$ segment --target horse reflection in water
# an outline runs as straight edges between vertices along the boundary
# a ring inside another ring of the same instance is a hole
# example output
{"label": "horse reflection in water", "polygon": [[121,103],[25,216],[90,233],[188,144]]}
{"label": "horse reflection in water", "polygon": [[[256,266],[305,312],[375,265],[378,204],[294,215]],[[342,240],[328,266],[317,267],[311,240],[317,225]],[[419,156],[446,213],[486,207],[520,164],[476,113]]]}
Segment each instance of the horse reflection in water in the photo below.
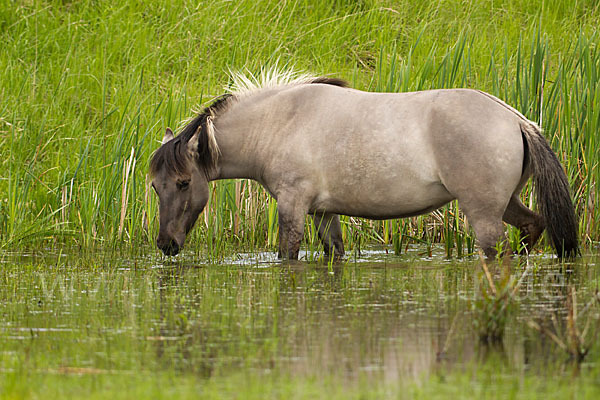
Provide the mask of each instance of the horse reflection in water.
{"label": "horse reflection in water", "polygon": [[[531,249],[546,228],[559,257],[578,254],[577,223],[567,178],[560,163],[536,124],[496,97],[477,90],[461,89],[434,90],[408,93],[371,93],[348,88],[343,81],[331,78],[318,78],[267,71],[259,78],[234,75],[234,90],[218,99],[188,123],[176,138],[168,128],[161,145],[149,163],[153,186],[159,198],[160,227],[156,245],[167,255],[177,254],[209,198],[208,182],[221,179],[242,178],[257,180],[277,201],[279,222],[279,256],[297,260],[306,214],[313,215],[325,252],[339,257],[344,254],[339,214],[376,219],[402,218],[428,213],[455,199],[473,227],[480,246],[488,257],[495,256],[498,241],[505,239],[503,221],[520,229],[526,249]],[[531,175],[534,179],[540,215],[522,205],[518,196]]]}

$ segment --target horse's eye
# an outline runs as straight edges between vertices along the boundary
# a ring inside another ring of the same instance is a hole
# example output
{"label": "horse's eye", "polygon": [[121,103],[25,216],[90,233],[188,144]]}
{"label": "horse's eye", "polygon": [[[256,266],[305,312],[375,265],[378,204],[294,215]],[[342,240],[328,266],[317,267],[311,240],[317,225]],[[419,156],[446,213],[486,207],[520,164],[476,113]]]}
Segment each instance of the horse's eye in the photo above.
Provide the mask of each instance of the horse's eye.
{"label": "horse's eye", "polygon": [[177,181],[176,185],[179,190],[184,190],[188,188],[189,186],[189,180],[179,180],[181,181]]}

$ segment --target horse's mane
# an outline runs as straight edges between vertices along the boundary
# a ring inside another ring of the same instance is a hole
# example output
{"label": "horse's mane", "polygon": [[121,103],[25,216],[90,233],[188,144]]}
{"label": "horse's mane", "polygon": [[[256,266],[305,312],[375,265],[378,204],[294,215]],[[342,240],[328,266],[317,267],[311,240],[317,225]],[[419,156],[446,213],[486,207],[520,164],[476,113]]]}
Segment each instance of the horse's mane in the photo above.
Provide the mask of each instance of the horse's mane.
{"label": "horse's mane", "polygon": [[349,86],[344,80],[328,77],[314,77],[306,75],[298,75],[291,72],[283,72],[273,69],[265,70],[257,77],[251,74],[244,75],[237,73],[231,73],[232,82],[229,92],[219,97],[212,103],[201,111],[198,115],[188,122],[177,136],[157,149],[150,161],[150,176],[154,175],[164,166],[167,170],[183,176],[187,171],[187,163],[189,155],[187,145],[197,131],[199,133],[196,158],[199,165],[207,176],[215,166],[220,153],[214,135],[214,129],[213,120],[226,111],[232,103],[264,89],[307,84],[324,84],[345,87]]}
{"label": "horse's mane", "polygon": [[238,99],[251,95],[258,91],[265,89],[270,89],[287,86],[294,86],[306,84],[325,84],[343,87],[348,87],[347,82],[341,79],[329,77],[317,77],[306,74],[299,74],[292,71],[285,71],[274,68],[269,69],[264,69],[257,75],[251,73],[230,72],[231,82],[228,91]]}

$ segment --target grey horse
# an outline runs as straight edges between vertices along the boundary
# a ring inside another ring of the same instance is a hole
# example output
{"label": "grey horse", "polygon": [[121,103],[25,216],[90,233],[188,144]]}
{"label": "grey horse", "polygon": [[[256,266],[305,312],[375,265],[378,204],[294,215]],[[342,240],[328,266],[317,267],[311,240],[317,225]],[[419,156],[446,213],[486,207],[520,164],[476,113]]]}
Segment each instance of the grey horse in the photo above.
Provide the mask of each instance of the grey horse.
{"label": "grey horse", "polygon": [[[505,238],[503,221],[520,229],[527,249],[532,247],[546,228],[559,257],[578,255],[577,223],[567,178],[558,159],[548,144],[537,125],[496,97],[480,91],[467,89],[434,90],[405,93],[373,93],[352,89],[339,79],[306,77],[285,80],[273,75],[260,84],[240,75],[236,77],[238,88],[220,98],[200,113],[175,137],[168,127],[161,146],[149,161],[152,185],[159,198],[160,227],[156,245],[168,256],[178,253],[209,197],[208,181],[243,177],[257,181],[277,200],[279,223],[279,256],[297,260],[307,214],[313,215],[325,253],[341,257],[344,252],[339,215],[381,219],[410,217],[430,212],[455,199],[473,227],[480,246],[487,257],[495,257],[498,242]],[[533,174],[540,214],[535,213],[522,204],[518,196],[529,178]]]}

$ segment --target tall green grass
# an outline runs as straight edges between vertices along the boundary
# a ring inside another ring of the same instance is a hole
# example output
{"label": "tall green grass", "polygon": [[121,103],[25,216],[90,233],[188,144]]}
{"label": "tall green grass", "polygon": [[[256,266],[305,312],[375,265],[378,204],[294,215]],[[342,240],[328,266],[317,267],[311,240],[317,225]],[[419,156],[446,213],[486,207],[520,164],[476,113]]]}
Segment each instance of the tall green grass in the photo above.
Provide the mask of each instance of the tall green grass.
{"label": "tall green grass", "polygon": [[[390,1],[210,1],[181,1],[169,2],[0,2],[0,215],[0,242],[3,250],[73,245],[86,249],[108,246],[121,249],[152,241],[157,229],[157,203],[148,188],[147,163],[166,126],[175,127],[197,106],[223,92],[229,69],[256,71],[269,64],[345,78],[356,88],[374,91],[401,91],[468,86],[485,90],[507,101],[541,126],[566,169],[572,186],[580,220],[580,234],[585,243],[597,242],[600,232],[598,204],[598,153],[600,42],[596,29],[600,20],[600,10],[594,1],[454,1],[424,2],[412,0],[401,3]],[[189,241],[195,250],[218,260],[233,249],[273,248],[277,241],[276,205],[255,182],[213,183],[211,201]],[[344,217],[342,226],[347,248],[352,251],[371,241],[389,244],[399,253],[410,243],[420,243],[430,252],[432,243],[445,243],[447,255],[462,255],[473,251],[474,236],[454,203],[430,215],[399,221],[369,221]],[[317,249],[316,235],[307,235],[309,249]],[[529,185],[524,191],[525,202],[534,206]]]}

